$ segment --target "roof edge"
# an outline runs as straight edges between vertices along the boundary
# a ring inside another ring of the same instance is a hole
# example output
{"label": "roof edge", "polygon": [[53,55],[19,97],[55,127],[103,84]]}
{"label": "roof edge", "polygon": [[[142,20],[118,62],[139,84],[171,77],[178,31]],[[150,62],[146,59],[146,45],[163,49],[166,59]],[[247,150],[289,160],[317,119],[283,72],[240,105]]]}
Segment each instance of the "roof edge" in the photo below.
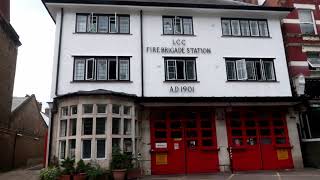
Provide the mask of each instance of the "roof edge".
{"label": "roof edge", "polygon": [[138,2],[122,0],[116,0],[102,1],[102,2],[98,0],[84,0],[80,2],[77,0],[63,0],[65,1],[57,0],[42,0],[42,2],[53,19],[54,21],[54,19],[49,11],[46,3],[51,3],[72,4],[97,4],[112,5],[116,5],[137,6],[146,6],[167,7],[174,7],[193,8],[214,9],[229,9],[250,10],[255,10],[270,11],[274,11],[289,12],[293,10],[293,8],[289,7],[277,7],[263,6],[235,5],[221,5],[207,4],[181,3],[175,3],[153,2]]}

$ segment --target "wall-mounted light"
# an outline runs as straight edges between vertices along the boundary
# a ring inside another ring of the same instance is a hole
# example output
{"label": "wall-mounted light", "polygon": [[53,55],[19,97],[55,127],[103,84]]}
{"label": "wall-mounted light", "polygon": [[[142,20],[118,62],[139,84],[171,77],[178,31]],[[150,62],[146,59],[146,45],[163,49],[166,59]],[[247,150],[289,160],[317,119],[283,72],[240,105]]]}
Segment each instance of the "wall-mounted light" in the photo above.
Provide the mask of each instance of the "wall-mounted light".
{"label": "wall-mounted light", "polygon": [[16,135],[22,137],[20,136],[24,136],[20,133],[17,133]]}
{"label": "wall-mounted light", "polygon": [[39,139],[40,138],[35,138],[33,139],[38,141]]}

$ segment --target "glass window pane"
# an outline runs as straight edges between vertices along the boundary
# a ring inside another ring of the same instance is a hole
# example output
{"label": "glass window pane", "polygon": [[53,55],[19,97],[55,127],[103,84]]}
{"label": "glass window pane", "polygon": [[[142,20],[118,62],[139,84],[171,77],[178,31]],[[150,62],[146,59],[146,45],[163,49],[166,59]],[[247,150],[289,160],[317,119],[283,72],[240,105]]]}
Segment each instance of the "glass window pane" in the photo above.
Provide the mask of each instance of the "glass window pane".
{"label": "glass window pane", "polygon": [[129,80],[129,60],[119,60],[119,79],[122,80]]}
{"label": "glass window pane", "polygon": [[259,21],[259,24],[260,36],[264,36],[265,37],[269,36],[268,29],[267,21]]}
{"label": "glass window pane", "polygon": [[131,106],[124,106],[123,110],[123,114],[126,115],[131,115]]}
{"label": "glass window pane", "polygon": [[116,16],[110,16],[109,19],[110,23],[108,24],[110,24],[110,28],[108,29],[110,29],[110,33],[116,33],[118,28],[117,27],[116,19],[119,19],[114,17]]}
{"label": "glass window pane", "polygon": [[91,80],[94,79],[94,67],[95,69],[94,64],[94,60],[95,59],[91,58],[87,60],[86,65],[86,78],[87,80]]}
{"label": "glass window pane", "polygon": [[184,34],[191,35],[193,34],[192,19],[193,18],[184,18],[183,21],[183,30]]}
{"label": "glass window pane", "polygon": [[187,80],[196,80],[196,74],[195,65],[195,61],[189,60],[187,61],[186,62],[186,66],[187,76]]}
{"label": "glass window pane", "polygon": [[76,27],[77,25],[76,31],[79,32],[86,32],[86,31],[87,15],[77,15],[77,23]]}
{"label": "glass window pane", "polygon": [[177,79],[182,80],[186,79],[185,78],[185,70],[184,61],[176,61],[177,69]]}
{"label": "glass window pane", "polygon": [[84,80],[85,68],[85,60],[83,59],[76,59],[75,62],[74,76],[74,80]]}
{"label": "glass window pane", "polygon": [[320,138],[320,120],[319,122],[320,116],[320,109],[316,108],[312,108],[307,114],[307,118],[305,122],[305,126],[309,126],[307,125],[309,124],[311,138]]}
{"label": "glass window pane", "polygon": [[301,32],[301,33],[306,34],[315,34],[314,27],[314,25],[312,24],[300,24]]}
{"label": "glass window pane", "polygon": [[236,80],[236,71],[235,62],[233,61],[226,61],[227,77],[228,80]]}
{"label": "glass window pane", "polygon": [[77,113],[77,105],[73,105],[75,106],[71,106],[71,115],[76,115]]}
{"label": "glass window pane", "polygon": [[237,36],[241,36],[240,27],[239,20],[231,20],[231,23],[232,35]]}
{"label": "glass window pane", "polygon": [[66,148],[66,141],[64,140],[65,141],[60,141],[60,151],[59,158],[61,159],[65,159],[66,151],[65,152]]}
{"label": "glass window pane", "polygon": [[108,79],[111,80],[116,80],[117,78],[117,61],[113,59],[114,60],[109,60],[108,69],[109,74],[108,75]]}
{"label": "glass window pane", "polygon": [[93,104],[83,104],[83,113],[86,114],[92,114],[93,112]]}
{"label": "glass window pane", "polygon": [[163,18],[163,26],[164,34],[173,34],[173,24],[172,26],[173,22],[173,19],[171,18]]}
{"label": "glass window pane", "polygon": [[231,127],[241,127],[240,115],[241,114],[237,112],[233,112],[231,115]]}
{"label": "glass window pane", "polygon": [[119,19],[120,26],[119,28],[119,32],[122,33],[129,33],[129,28],[130,18],[128,17],[120,16]]}
{"label": "glass window pane", "polygon": [[120,149],[120,140],[122,139],[118,138],[112,138],[112,147],[113,151],[115,149]]}
{"label": "glass window pane", "polygon": [[120,114],[120,105],[114,104],[112,106],[112,113],[115,114]]}
{"label": "glass window pane", "polygon": [[92,135],[93,121],[93,119],[91,118],[83,118],[83,134],[86,135]]}
{"label": "glass window pane", "polygon": [[243,20],[240,21],[241,28],[241,32],[242,36],[250,36],[250,34],[249,21]]}
{"label": "glass window pane", "polygon": [[124,133],[122,134],[127,135],[131,135],[131,121],[132,123],[131,119],[124,119]]}
{"label": "glass window pane", "polygon": [[68,157],[72,159],[75,159],[75,155],[76,141],[75,139],[71,139],[70,141],[69,139],[69,145],[68,149],[69,147],[68,153]]}
{"label": "glass window pane", "polygon": [[97,18],[98,20],[97,16],[91,15],[89,15],[88,18],[88,22],[87,31],[90,32],[97,32]]}
{"label": "glass window pane", "polygon": [[107,105],[105,104],[97,104],[97,113],[106,113],[106,111]]}
{"label": "glass window pane", "polygon": [[132,139],[126,138],[125,137],[123,144],[123,151],[127,153],[131,153],[133,149],[132,144]]}
{"label": "glass window pane", "polygon": [[105,150],[105,146],[106,142],[105,144],[105,139],[98,139],[97,142],[97,158],[105,158],[105,153],[106,155]]}
{"label": "glass window pane", "polygon": [[176,78],[176,62],[172,60],[168,60],[167,63],[167,78],[170,80],[175,80]]}
{"label": "glass window pane", "polygon": [[61,110],[61,117],[66,116],[68,116],[68,107],[62,107]]}
{"label": "glass window pane", "polygon": [[182,34],[182,19],[179,17],[175,17],[174,22],[175,22],[174,25],[174,31],[175,29],[174,34]]}
{"label": "glass window pane", "polygon": [[97,59],[97,80],[107,80],[107,62],[108,61],[99,59],[98,61]]}
{"label": "glass window pane", "polygon": [[70,135],[69,133],[70,136],[75,136],[76,135],[77,125],[77,119],[70,119],[70,122],[69,129],[70,127],[69,131]]}
{"label": "glass window pane", "polygon": [[120,127],[121,119],[119,118],[112,118],[112,134],[120,134]]}
{"label": "glass window pane", "polygon": [[255,61],[255,65],[256,79],[259,80],[264,80],[264,77],[263,72],[261,68],[261,64],[260,61]]}
{"label": "glass window pane", "polygon": [[98,31],[100,32],[104,32],[104,33],[108,32],[108,23],[109,19],[108,21],[108,16],[99,16],[98,19]]}
{"label": "glass window pane", "polygon": [[258,22],[256,21],[250,21],[250,24],[251,36],[259,36]]}
{"label": "glass window pane", "polygon": [[300,22],[301,23],[313,23],[312,12],[311,10],[298,10],[298,14]]}
{"label": "glass window pane", "polygon": [[225,35],[231,35],[231,29],[230,20],[222,20],[222,34]]}
{"label": "glass window pane", "polygon": [[257,79],[255,77],[255,70],[254,61],[246,61],[247,76],[248,80],[253,80]]}
{"label": "glass window pane", "polygon": [[91,140],[83,140],[82,149],[82,157],[83,159],[87,159],[91,158]]}
{"label": "glass window pane", "polygon": [[60,123],[60,137],[65,137],[66,136],[67,128],[67,120],[61,120]]}
{"label": "glass window pane", "polygon": [[96,118],[96,134],[105,134],[106,120],[106,118]]}
{"label": "glass window pane", "polygon": [[269,61],[265,61],[264,64],[264,72],[266,80],[275,80],[274,70],[273,66],[273,62]]}

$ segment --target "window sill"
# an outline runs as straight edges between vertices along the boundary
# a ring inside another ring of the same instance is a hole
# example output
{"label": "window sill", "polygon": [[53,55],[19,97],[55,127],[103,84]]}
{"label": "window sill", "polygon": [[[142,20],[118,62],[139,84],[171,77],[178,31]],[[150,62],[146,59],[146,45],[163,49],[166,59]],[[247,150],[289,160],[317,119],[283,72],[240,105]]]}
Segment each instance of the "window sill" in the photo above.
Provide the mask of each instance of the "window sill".
{"label": "window sill", "polygon": [[75,80],[73,81],[69,82],[71,83],[133,83],[133,81],[127,80]]}
{"label": "window sill", "polygon": [[256,38],[261,39],[259,38],[264,39],[272,39],[272,37],[268,36],[237,36],[227,35],[223,35],[220,37],[227,38],[251,38],[258,39]]}
{"label": "window sill", "polygon": [[225,82],[238,82],[236,83],[240,82],[244,82],[257,83],[278,83],[281,81],[260,81],[246,80],[228,80]]}
{"label": "window sill", "polygon": [[200,83],[200,81],[194,80],[166,80],[162,82],[166,83]]}
{"label": "window sill", "polygon": [[96,32],[73,32],[73,34],[92,34],[107,35],[132,35],[134,34],[128,33],[110,33]]}
{"label": "window sill", "polygon": [[196,37],[196,35],[192,34],[188,35],[190,34],[161,34],[161,36],[185,36]]}

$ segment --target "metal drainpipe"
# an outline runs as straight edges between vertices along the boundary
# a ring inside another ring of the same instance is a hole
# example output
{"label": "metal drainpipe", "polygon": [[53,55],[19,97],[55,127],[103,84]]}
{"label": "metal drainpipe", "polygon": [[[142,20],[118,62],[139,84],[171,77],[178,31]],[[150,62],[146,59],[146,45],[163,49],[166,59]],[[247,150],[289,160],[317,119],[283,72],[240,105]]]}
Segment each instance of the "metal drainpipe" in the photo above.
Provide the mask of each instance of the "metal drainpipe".
{"label": "metal drainpipe", "polygon": [[141,48],[141,96],[144,97],[144,60],[143,45],[143,12],[144,11],[140,10],[140,38],[141,44],[140,42]]}
{"label": "metal drainpipe", "polygon": [[56,80],[55,91],[55,95],[58,96],[58,84],[59,80],[60,64],[61,48],[62,33],[63,25],[64,10],[65,9],[61,8],[61,17],[60,26],[59,41],[58,50],[57,69]]}

